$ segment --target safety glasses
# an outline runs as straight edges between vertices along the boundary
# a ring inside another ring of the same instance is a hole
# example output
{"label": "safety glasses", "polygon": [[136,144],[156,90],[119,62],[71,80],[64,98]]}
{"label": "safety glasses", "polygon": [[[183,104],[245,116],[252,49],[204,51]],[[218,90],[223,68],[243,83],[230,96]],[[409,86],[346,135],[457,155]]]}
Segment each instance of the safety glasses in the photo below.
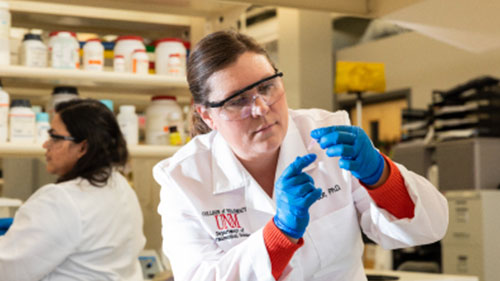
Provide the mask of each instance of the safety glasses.
{"label": "safety glasses", "polygon": [[[252,114],[252,110],[255,105],[256,98],[260,98],[268,106],[270,106],[278,101],[284,94],[278,78],[283,76],[283,72],[278,72],[270,76],[264,78],[242,89],[237,91],[224,100],[217,102],[208,102],[207,106],[211,108],[219,108],[219,114],[222,119],[231,121],[236,120],[241,120],[247,118]],[[257,91],[252,91],[254,89]]]}
{"label": "safety glasses", "polygon": [[66,141],[70,141],[77,142],[77,139],[73,137],[69,136],[65,136],[56,134],[53,132],[53,129],[50,129],[48,132],[50,139],[52,142],[56,142],[65,140]]}

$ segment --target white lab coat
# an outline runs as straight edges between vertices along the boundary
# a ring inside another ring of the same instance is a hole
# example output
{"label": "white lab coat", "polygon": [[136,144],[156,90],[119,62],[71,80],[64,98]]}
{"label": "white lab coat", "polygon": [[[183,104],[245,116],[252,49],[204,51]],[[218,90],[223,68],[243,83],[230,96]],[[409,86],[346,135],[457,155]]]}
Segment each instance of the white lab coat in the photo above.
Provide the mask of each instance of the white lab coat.
{"label": "white lab coat", "polygon": [[[276,213],[275,200],[271,199],[239,162],[221,135],[215,131],[195,138],[172,157],[157,164],[153,171],[154,177],[161,186],[161,201],[158,210],[162,217],[163,249],[171,263],[176,281],[241,280],[273,280],[270,261],[264,242],[262,229]],[[362,263],[363,244],[359,227],[372,239],[388,249],[434,242],[444,237],[448,223],[448,209],[446,199],[424,178],[398,165],[410,195],[415,205],[415,216],[411,219],[397,219],[386,211],[377,207],[365,189],[350,173],[338,167],[338,158],[329,158],[317,144],[310,152],[306,147],[311,139],[309,135],[312,129],[334,125],[349,125],[348,115],[344,111],[335,113],[314,109],[310,110],[289,110],[289,128],[280,150],[276,173],[276,180],[284,169],[300,155],[315,153],[319,156],[314,163],[304,169],[324,191],[324,197],[310,207],[310,221],[304,236],[304,245],[296,252],[279,280],[298,280],[359,281],[366,280]]]}
{"label": "white lab coat", "polygon": [[138,257],[145,244],[145,238],[142,231],[143,218],[136,194],[122,175],[114,170],[105,187],[93,187],[87,181],[80,178],[57,184],[48,184],[38,190],[20,207],[15,216],[13,224],[4,237],[0,237],[0,281],[30,281],[43,280],[58,281],[79,280],[84,281],[97,280],[101,281],[108,280],[138,281],[143,279]]}

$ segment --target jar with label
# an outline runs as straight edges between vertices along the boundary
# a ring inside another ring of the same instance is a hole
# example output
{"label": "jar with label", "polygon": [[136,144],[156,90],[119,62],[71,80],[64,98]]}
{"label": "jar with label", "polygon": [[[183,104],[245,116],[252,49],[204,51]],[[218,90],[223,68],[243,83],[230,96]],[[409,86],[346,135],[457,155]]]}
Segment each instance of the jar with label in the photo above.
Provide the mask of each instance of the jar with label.
{"label": "jar with label", "polygon": [[139,137],[138,132],[139,134],[139,124],[138,117],[135,112],[135,106],[131,105],[123,105],[119,107],[120,112],[117,116],[117,120],[121,131],[126,141],[127,145],[137,145]]}
{"label": "jar with label", "polygon": [[114,56],[120,55],[124,57],[125,63],[125,72],[132,72],[132,55],[133,51],[138,49],[145,50],[145,46],[143,43],[143,38],[139,36],[121,36],[116,39],[114,50]]}
{"label": "jar with label", "polygon": [[68,86],[59,86],[54,88],[50,99],[46,107],[46,112],[48,112],[51,119],[53,115],[55,108],[59,103],[73,99],[75,99],[79,98],[78,93],[78,91],[76,87]]}
{"label": "jar with label", "polygon": [[1,81],[0,82],[0,143],[4,143],[7,142],[8,134],[8,125],[9,105],[10,101],[9,94],[5,91],[3,89]]}
{"label": "jar with label", "polygon": [[139,49],[133,51],[132,58],[132,71],[133,73],[142,74],[148,74],[149,70],[149,60],[145,50]]}
{"label": "jar with label", "polygon": [[11,15],[9,9],[9,3],[4,1],[0,1],[0,65],[10,65],[10,42],[9,38],[10,34],[11,19]]}
{"label": "jar with label", "polygon": [[83,47],[83,69],[91,71],[102,71],[104,63],[104,47],[99,39],[95,38],[95,39],[88,39]]}
{"label": "jar with label", "polygon": [[36,142],[42,144],[46,142],[49,138],[48,130],[49,131],[50,130],[49,115],[48,113],[44,112],[38,112],[40,113],[36,113]]}
{"label": "jar with label", "polygon": [[20,47],[19,54],[20,65],[31,67],[47,67],[47,48],[44,43],[43,43],[39,34],[34,34],[28,33],[24,35],[22,43]]}
{"label": "jar with label", "polygon": [[31,108],[31,104],[29,100],[21,99],[12,100],[9,116],[9,138],[10,142],[23,143],[35,143],[35,115]]}
{"label": "jar with label", "polygon": [[169,129],[169,144],[174,146],[181,145],[182,145],[182,138],[177,128],[177,126],[170,126]]}
{"label": "jar with label", "polygon": [[175,38],[165,38],[156,41],[155,56],[155,69],[156,73],[162,75],[177,76],[184,77],[186,72],[186,48],[185,48],[182,40]]}
{"label": "jar with label", "polygon": [[125,66],[125,60],[123,55],[115,55],[114,57],[113,64],[113,68],[114,72],[124,72],[126,71]]}
{"label": "jar with label", "polygon": [[[174,126],[181,129],[183,124],[182,119],[182,110],[176,101],[176,98],[172,96],[154,96],[152,99],[152,103],[146,108],[146,125],[145,134],[146,144],[163,145],[167,145],[170,143],[169,134],[169,127]],[[180,131],[181,139],[184,139],[182,131]]]}
{"label": "jar with label", "polygon": [[49,61],[52,68],[63,69],[79,69],[79,52],[80,46],[76,38],[76,34],[74,32],[64,31],[57,31],[50,33],[49,46]]}

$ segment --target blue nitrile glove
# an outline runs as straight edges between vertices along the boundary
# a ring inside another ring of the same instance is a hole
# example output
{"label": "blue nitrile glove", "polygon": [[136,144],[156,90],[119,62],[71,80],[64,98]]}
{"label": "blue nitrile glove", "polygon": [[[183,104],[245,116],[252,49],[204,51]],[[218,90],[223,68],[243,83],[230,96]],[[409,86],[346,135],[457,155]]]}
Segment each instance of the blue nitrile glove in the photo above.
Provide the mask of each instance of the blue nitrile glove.
{"label": "blue nitrile glove", "polygon": [[322,149],[326,149],[326,154],[331,157],[341,157],[339,161],[339,166],[344,169],[349,170],[357,178],[366,185],[374,185],[380,178],[384,168],[384,160],[382,156],[374,147],[372,143],[366,134],[361,128],[353,126],[333,126],[316,129],[311,132],[311,137],[317,140]]}
{"label": "blue nitrile glove", "polygon": [[0,218],[0,236],[5,234],[9,228],[12,224],[13,222],[13,218]]}
{"label": "blue nitrile glove", "polygon": [[322,193],[321,189],[315,187],[313,179],[301,170],[316,160],[316,154],[309,154],[298,158],[285,169],[275,184],[275,195],[277,199],[277,211],[274,220],[275,225],[284,233],[293,238],[298,239],[302,237],[309,222],[309,208],[313,203],[319,199]]}

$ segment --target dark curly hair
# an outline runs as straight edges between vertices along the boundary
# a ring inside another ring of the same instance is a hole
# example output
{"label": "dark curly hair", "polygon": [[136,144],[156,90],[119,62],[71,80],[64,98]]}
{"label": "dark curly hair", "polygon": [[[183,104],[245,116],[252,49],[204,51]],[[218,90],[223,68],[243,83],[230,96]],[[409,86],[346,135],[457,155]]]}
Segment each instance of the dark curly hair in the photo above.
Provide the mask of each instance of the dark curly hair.
{"label": "dark curly hair", "polygon": [[113,113],[103,104],[99,101],[92,99],[75,99],[58,104],[55,109],[71,136],[75,138],[78,143],[86,139],[87,145],[87,151],[76,163],[72,169],[64,175],[58,178],[57,182],[62,182],[81,177],[87,180],[94,186],[101,187],[105,185],[112,171],[112,167],[122,167],[127,163],[128,153],[126,143]]}

